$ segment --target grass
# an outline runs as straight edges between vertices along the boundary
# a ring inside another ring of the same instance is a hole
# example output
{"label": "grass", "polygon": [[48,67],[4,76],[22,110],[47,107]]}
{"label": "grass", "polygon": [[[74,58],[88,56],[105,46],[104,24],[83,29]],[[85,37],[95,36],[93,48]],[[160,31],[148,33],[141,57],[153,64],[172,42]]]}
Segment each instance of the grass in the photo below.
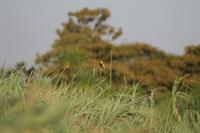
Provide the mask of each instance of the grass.
{"label": "grass", "polygon": [[[11,74],[9,77],[0,76],[0,133],[36,133],[42,133],[90,133],[198,133],[200,130],[200,98],[198,95],[192,96],[194,94],[179,91],[186,86],[181,83],[181,79],[174,82],[174,86],[172,92],[164,97],[156,97],[156,90],[147,95],[143,92],[138,84],[131,86],[125,86],[117,90],[116,87],[108,82],[103,77],[99,78],[95,78],[94,74],[82,74],[74,78],[79,80],[77,81],[72,81],[67,84],[62,84],[59,86],[52,85],[53,78],[43,77],[36,74],[29,77],[27,81],[20,77],[20,72]],[[195,94],[199,93],[199,86],[192,88],[195,90]]]}

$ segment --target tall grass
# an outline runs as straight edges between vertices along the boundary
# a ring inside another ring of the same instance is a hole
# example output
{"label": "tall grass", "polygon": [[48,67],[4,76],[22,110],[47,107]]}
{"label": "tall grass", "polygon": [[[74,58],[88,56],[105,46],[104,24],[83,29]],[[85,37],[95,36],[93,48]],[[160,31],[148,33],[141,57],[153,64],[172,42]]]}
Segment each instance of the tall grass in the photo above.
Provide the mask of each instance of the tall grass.
{"label": "tall grass", "polygon": [[200,117],[199,98],[197,95],[194,99],[190,93],[182,92],[181,90],[184,86],[180,80],[175,81],[172,93],[164,98],[157,99],[155,95],[156,90],[152,91],[150,95],[140,91],[140,85],[126,86],[117,91],[114,85],[111,86],[109,82],[107,83],[104,78],[95,78],[94,74],[86,73],[77,75],[78,80],[58,86],[51,84],[51,78],[39,76],[36,74],[29,78],[26,82],[21,78],[19,73],[14,73],[7,77],[1,76],[0,79],[0,133],[6,133],[41,132],[50,133],[54,132],[73,133],[130,133],[140,133],[144,132],[157,133],[193,133],[200,131]]}

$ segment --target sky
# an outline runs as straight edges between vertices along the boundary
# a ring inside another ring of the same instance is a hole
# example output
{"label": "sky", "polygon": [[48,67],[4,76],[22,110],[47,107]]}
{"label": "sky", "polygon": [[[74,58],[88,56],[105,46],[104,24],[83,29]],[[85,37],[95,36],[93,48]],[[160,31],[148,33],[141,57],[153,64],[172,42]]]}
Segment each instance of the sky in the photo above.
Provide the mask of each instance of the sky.
{"label": "sky", "polygon": [[111,12],[111,17],[108,22],[109,24],[123,28],[123,35],[116,41],[119,43],[124,42],[122,43],[142,42],[150,44],[169,53],[176,54],[183,54],[185,45],[200,44],[200,1],[196,0],[114,0],[48,0],[0,0],[0,65],[11,66],[20,61],[26,61],[29,65],[33,65],[37,53],[44,53],[50,49],[54,41],[57,37],[56,32],[56,28],[62,28],[61,24],[67,21],[67,13],[70,11],[76,11],[86,7],[91,8],[101,7],[108,8]]}

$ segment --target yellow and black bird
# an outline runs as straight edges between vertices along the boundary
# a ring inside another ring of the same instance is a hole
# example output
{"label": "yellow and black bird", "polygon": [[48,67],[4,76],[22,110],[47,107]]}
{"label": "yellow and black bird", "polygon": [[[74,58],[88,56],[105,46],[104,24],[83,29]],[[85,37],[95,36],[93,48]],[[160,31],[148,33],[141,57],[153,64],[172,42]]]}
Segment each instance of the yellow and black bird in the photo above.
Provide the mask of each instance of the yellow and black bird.
{"label": "yellow and black bird", "polygon": [[101,61],[99,62],[100,68],[104,69],[105,67],[105,63],[104,65],[103,61]]}

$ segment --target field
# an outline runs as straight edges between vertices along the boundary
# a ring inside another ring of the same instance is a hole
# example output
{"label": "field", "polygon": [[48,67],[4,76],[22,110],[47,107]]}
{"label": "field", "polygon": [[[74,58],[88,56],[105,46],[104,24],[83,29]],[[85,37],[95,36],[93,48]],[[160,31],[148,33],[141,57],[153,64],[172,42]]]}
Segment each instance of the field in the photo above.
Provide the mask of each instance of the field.
{"label": "field", "polygon": [[86,76],[80,76],[79,80],[75,80],[65,84],[52,84],[53,78],[44,77],[37,73],[27,78],[26,80],[21,77],[20,72],[13,73],[6,77],[1,75],[0,80],[0,133],[48,133],[100,133],[197,133],[200,129],[200,98],[195,91],[199,91],[200,87],[194,86],[189,92],[185,91],[181,91],[186,85],[182,83],[182,79],[175,80],[172,91],[163,91],[155,89],[148,93],[138,84],[131,86],[127,86],[125,82],[122,87],[118,87],[108,81],[105,77],[96,78],[94,74]]}
{"label": "field", "polygon": [[[8,2],[3,2],[2,15],[3,28],[0,33],[0,133],[200,133],[200,41],[197,37],[200,33],[196,27],[199,27],[200,20],[197,16],[196,3],[188,1],[181,2],[181,0],[166,2],[160,0],[136,2],[136,0],[132,1],[98,2],[93,3],[87,2],[75,1],[75,3],[71,1],[39,1],[34,2],[29,0],[29,2],[12,0]],[[57,26],[59,20],[66,20]],[[67,14],[61,19],[64,10]],[[52,34],[54,25],[56,34]],[[34,53],[35,57],[31,57]]]}

